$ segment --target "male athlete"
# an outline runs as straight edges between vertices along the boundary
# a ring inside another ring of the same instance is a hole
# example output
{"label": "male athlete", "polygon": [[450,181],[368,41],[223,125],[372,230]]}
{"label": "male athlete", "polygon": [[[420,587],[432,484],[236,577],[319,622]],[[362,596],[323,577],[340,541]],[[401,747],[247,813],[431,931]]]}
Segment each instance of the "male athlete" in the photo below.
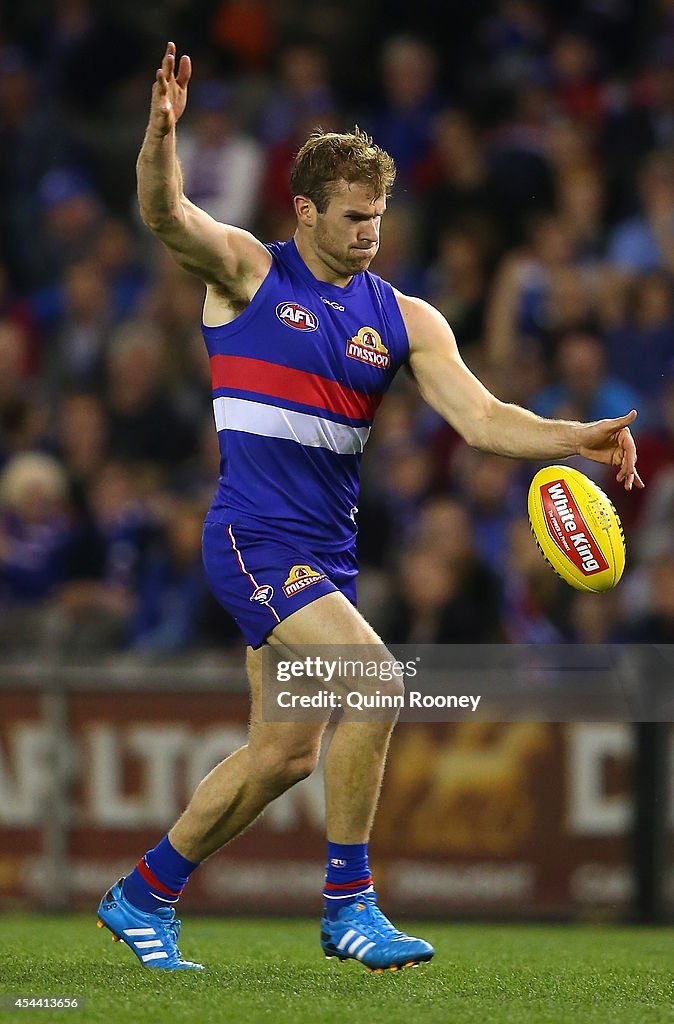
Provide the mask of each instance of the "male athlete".
{"label": "male athlete", "polygon": [[[367,270],[378,249],[380,226],[396,171],[392,159],[363,134],[313,133],[296,156],[291,181],[297,228],[292,241],[264,245],[244,230],[218,223],[184,197],[176,149],[176,124],[185,110],[191,60],[183,55],[176,73],[176,48],[169,42],[153,88],[149,123],[138,161],[138,192],[142,218],[182,265],[206,282],[203,330],[212,368],[215,419],[222,456],[220,484],[204,527],[204,561],[213,592],[238,623],[248,643],[247,668],[253,704],[248,743],[214,768],[200,784],[176,825],[101,900],[98,920],[131,948],[144,966],[170,970],[202,968],[180,957],[174,907],[192,871],[247,827],[271,801],[315,769],[326,723],[263,721],[261,655],[265,645],[366,644],[390,661],[381,640],[356,610],[355,520],[360,458],[376,408],[400,366],[408,364],[426,401],[477,449],[518,458],[559,459],[576,454],[615,466],[626,489],[643,485],[635,469],[636,448],[628,426],[637,414],[587,424],[547,420],[494,398],[462,363],[452,332],[442,315],[422,300],[403,295]],[[321,941],[325,955],[358,960],[371,970],[396,969],[430,960],[435,950],[426,941],[399,932],[379,910],[366,855],[393,721],[340,722],[336,725],[324,763],[328,850]]]}

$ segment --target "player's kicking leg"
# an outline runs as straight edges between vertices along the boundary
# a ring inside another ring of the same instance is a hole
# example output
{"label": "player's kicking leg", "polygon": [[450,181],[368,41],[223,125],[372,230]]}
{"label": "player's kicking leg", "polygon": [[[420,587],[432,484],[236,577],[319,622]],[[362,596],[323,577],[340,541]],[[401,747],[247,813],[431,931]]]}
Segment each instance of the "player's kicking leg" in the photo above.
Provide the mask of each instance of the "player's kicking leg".
{"label": "player's kicking leg", "polygon": [[254,821],[267,804],[312,771],[317,764],[325,723],[265,723],[261,717],[261,652],[248,650],[247,668],[251,692],[251,720],[248,743],[215,767],[198,786],[186,810],[168,834],[140,860],[130,875],[113,885],[100,902],[98,913],[99,926],[107,928],[115,941],[125,941],[144,967],[160,969],[202,969],[201,965],[183,959],[178,948],[180,922],[175,919],[175,906],[189,877],[201,862],[232,839]]}

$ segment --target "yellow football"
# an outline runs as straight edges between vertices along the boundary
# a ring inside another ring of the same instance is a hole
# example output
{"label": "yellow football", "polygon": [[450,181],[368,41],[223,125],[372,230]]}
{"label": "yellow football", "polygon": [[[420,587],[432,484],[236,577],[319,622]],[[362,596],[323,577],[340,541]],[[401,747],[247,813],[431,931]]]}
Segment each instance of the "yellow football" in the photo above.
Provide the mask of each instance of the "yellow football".
{"label": "yellow football", "polygon": [[564,581],[580,591],[602,592],[613,588],[621,578],[625,564],[625,543],[620,519],[609,498],[592,480],[577,470],[566,466],[549,466],[537,472],[531,483],[528,496],[529,522],[537,544],[544,558]]}

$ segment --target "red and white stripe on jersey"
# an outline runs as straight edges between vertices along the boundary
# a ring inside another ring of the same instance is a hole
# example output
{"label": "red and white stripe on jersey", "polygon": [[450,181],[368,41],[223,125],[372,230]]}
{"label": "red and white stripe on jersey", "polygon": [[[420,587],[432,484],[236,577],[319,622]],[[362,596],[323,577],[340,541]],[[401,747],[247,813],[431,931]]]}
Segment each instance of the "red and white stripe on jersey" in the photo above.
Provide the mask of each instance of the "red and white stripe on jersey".
{"label": "red and white stripe on jersey", "polygon": [[218,397],[213,402],[216,427],[217,431],[230,430],[268,437],[290,440],[305,446],[323,448],[345,456],[363,452],[371,427],[356,427],[311,414],[293,411],[255,401],[230,397]]}
{"label": "red and white stripe on jersey", "polygon": [[[364,394],[323,376],[248,357],[216,355],[211,358],[213,388],[246,392],[248,396],[222,395],[214,398],[214,413],[217,431],[228,430],[293,441],[303,446],[323,448],[344,456],[362,453],[370,431],[370,424],[382,396],[378,394]],[[308,407],[305,412],[251,398],[250,394],[264,396],[279,402],[288,401]],[[367,422],[359,425],[343,423],[331,418],[330,414]]]}
{"label": "red and white stripe on jersey", "polygon": [[247,357],[219,355],[211,356],[212,389],[224,387],[233,388],[269,396],[319,408],[348,418],[365,420],[371,422],[383,396],[357,391],[326,377],[262,360]]}

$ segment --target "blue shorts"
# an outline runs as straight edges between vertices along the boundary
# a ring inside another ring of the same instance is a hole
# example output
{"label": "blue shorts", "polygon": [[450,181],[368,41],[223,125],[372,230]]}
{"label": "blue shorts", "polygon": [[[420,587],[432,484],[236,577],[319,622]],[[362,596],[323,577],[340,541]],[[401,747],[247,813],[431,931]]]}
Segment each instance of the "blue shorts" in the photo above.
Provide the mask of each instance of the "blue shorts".
{"label": "blue shorts", "polygon": [[203,532],[203,560],[208,581],[214,595],[227,612],[232,615],[249,645],[254,648],[259,648],[276,625],[295,612],[325,594],[340,591],[355,607],[357,567],[355,550],[326,553],[311,552],[297,538],[290,536],[276,536],[261,529],[259,523],[237,516],[231,523],[206,519]]}

